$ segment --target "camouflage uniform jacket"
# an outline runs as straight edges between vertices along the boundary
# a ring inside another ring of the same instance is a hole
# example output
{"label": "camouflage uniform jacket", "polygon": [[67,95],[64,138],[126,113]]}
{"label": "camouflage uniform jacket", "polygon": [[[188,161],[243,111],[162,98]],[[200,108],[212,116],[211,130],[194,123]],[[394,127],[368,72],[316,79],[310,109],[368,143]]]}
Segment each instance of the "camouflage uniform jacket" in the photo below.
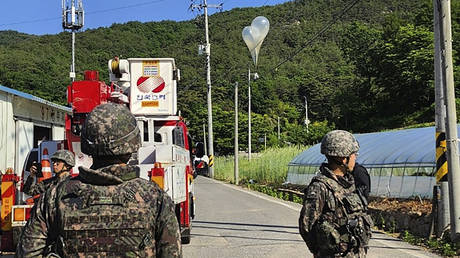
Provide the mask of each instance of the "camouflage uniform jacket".
{"label": "camouflage uniform jacket", "polygon": [[[327,164],[323,164],[320,168],[320,173],[314,177],[308,187],[305,189],[303,207],[300,214],[299,223],[299,230],[301,235],[308,247],[315,257],[365,257],[367,245],[370,235],[370,229],[372,222],[369,216],[365,213],[363,204],[355,205],[352,207],[362,207],[362,210],[356,209],[350,212],[348,205],[344,205],[344,200],[343,196],[351,196],[351,199],[361,201],[356,192],[352,175],[348,173],[343,177],[338,176],[334,177]],[[362,237],[356,235],[348,225],[350,219],[358,217],[357,221],[360,232],[366,234]],[[365,231],[361,229],[365,227]]]}
{"label": "camouflage uniform jacket", "polygon": [[68,176],[58,176],[56,175],[50,178],[49,178],[37,183],[35,183],[35,177],[31,176],[29,176],[24,184],[22,191],[27,194],[31,196],[33,196],[44,193],[47,189],[58,184],[59,183],[65,180]]}
{"label": "camouflage uniform jacket", "polygon": [[139,170],[136,166],[122,165],[113,165],[96,170],[80,168],[79,176],[63,182],[48,190],[41,196],[31,212],[31,216],[23,231],[16,250],[16,257],[46,256],[51,253],[56,253],[62,256],[71,256],[90,257],[99,256],[122,257],[182,257],[179,226],[175,213],[173,202],[167,194],[154,183],[137,177]]}

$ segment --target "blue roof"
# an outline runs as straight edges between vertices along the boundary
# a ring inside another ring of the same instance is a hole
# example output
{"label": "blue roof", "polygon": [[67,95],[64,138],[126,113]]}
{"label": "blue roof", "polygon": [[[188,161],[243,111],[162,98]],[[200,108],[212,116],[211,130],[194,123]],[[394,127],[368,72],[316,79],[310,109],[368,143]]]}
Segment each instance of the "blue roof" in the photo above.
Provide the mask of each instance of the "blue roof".
{"label": "blue roof", "polygon": [[33,95],[23,92],[10,88],[0,85],[0,91],[6,92],[20,97],[34,101],[63,110],[67,112],[72,112],[72,110],[71,108],[60,105],[57,104],[43,99]]}
{"label": "blue roof", "polygon": [[[435,156],[435,127],[420,128],[392,131],[374,133],[358,134],[354,134],[360,145],[359,156],[358,154],[357,162],[367,167],[402,167],[406,166],[427,167],[433,167],[436,165]],[[289,164],[291,166],[318,166],[325,161],[325,156],[320,153],[320,144],[316,144],[295,157]],[[460,127],[457,124],[457,131]]]}

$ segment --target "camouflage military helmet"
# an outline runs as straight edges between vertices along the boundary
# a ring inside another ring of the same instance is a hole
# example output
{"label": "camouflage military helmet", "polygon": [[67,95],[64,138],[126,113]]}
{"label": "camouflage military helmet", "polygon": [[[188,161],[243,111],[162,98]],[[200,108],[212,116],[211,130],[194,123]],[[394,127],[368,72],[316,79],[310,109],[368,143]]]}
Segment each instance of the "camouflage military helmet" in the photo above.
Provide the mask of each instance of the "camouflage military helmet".
{"label": "camouflage military helmet", "polygon": [[69,166],[74,167],[75,165],[75,155],[71,152],[67,150],[58,150],[52,155],[51,160],[52,161],[56,160],[60,160],[64,162]]}
{"label": "camouflage military helmet", "polygon": [[355,138],[352,134],[346,131],[340,130],[335,130],[326,134],[323,138],[321,142],[321,153],[325,155],[336,157],[348,157],[352,154],[358,152],[359,148],[359,144]]}
{"label": "camouflage military helmet", "polygon": [[133,115],[126,106],[120,104],[108,103],[97,106],[87,117],[83,126],[81,136],[81,148],[83,153],[90,155],[94,157],[101,156],[114,156],[130,154],[137,151],[141,144],[140,133],[135,117]]}

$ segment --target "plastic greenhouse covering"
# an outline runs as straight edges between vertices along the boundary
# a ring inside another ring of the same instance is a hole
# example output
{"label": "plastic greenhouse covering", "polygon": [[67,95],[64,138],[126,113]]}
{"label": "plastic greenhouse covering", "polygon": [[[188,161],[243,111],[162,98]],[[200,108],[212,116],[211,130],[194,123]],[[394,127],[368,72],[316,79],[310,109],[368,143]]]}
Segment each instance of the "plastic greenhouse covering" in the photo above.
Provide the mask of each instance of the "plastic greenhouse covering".
{"label": "plastic greenhouse covering", "polygon": [[[431,197],[433,187],[436,182],[434,175],[436,166],[435,153],[435,127],[426,127],[420,128],[384,132],[360,134],[354,134],[360,145],[360,149],[358,153],[357,162],[366,167],[371,177],[371,195],[376,196],[384,196],[405,198],[418,196],[423,197]],[[320,165],[327,160],[320,152],[320,144],[316,144],[295,157],[288,165],[288,172],[286,183],[306,185],[316,173]]]}

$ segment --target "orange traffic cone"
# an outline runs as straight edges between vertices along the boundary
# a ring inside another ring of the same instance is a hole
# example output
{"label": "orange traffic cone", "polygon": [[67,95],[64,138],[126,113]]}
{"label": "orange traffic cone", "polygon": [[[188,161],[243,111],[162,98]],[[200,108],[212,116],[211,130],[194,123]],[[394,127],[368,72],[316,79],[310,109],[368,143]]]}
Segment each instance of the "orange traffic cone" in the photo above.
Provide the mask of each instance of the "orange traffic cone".
{"label": "orange traffic cone", "polygon": [[48,149],[44,147],[43,151],[41,163],[42,171],[42,177],[38,178],[38,182],[40,182],[44,180],[52,177],[50,162],[48,155]]}

